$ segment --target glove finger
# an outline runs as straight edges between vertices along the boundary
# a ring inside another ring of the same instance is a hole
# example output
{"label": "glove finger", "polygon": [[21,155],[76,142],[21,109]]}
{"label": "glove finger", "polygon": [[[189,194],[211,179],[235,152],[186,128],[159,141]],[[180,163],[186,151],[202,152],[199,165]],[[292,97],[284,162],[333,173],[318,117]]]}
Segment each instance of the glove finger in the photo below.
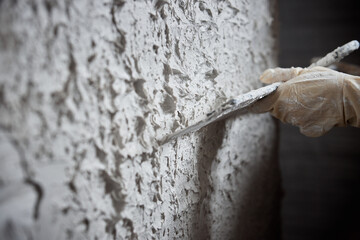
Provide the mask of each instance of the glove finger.
{"label": "glove finger", "polygon": [[296,67],[298,68],[291,67],[293,68],[278,68],[268,69],[265,71],[263,73],[260,77],[260,80],[264,83],[268,84],[276,82],[285,82],[299,75],[303,69],[304,68]]}

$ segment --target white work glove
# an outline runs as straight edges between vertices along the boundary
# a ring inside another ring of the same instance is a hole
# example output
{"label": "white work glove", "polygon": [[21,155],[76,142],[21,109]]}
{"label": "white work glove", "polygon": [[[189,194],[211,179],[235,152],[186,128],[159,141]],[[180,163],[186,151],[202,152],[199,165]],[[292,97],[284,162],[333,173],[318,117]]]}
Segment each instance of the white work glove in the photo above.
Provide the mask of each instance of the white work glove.
{"label": "white work glove", "polygon": [[315,67],[311,68],[282,68],[268,69],[261,75],[260,80],[265,83],[283,82],[274,93],[257,102],[252,108],[252,111],[257,113],[268,112],[283,122],[291,124],[300,127],[300,132],[309,137],[317,137],[323,135],[335,126],[351,126],[360,127],[360,77],[342,73],[323,67]]}

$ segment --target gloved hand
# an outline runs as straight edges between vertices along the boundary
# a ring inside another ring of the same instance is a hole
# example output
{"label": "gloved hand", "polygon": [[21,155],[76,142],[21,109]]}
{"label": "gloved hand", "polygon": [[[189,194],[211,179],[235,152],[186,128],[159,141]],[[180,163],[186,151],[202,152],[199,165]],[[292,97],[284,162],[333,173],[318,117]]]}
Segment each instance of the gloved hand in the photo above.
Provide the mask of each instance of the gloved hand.
{"label": "gloved hand", "polygon": [[323,135],[335,126],[351,126],[360,127],[360,77],[342,73],[323,67],[315,67],[311,68],[282,68],[268,69],[261,75],[260,80],[265,83],[283,82],[274,93],[257,102],[252,108],[252,111],[257,113],[268,112],[283,122],[291,124],[300,127],[300,132],[309,137],[317,137]]}

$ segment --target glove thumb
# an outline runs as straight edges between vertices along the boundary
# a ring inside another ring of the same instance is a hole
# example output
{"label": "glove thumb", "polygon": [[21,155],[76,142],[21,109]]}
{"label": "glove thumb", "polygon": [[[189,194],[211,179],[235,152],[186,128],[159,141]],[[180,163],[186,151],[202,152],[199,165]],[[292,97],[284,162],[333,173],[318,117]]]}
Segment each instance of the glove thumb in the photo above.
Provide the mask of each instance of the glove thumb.
{"label": "glove thumb", "polygon": [[278,68],[268,69],[265,71],[263,73],[260,77],[260,79],[263,83],[270,84],[276,82],[285,82],[297,76],[302,72],[303,68],[297,67],[296,68],[292,67],[293,68]]}
{"label": "glove thumb", "polygon": [[259,100],[249,107],[249,111],[253,113],[260,113],[271,112],[275,103],[279,97],[279,92],[277,91]]}

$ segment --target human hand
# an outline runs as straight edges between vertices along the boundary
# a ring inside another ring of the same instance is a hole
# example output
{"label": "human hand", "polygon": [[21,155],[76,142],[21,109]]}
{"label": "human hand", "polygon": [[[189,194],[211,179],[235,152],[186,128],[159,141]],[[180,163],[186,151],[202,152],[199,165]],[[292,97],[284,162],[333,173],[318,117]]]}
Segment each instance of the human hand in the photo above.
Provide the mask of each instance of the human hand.
{"label": "human hand", "polygon": [[360,79],[359,77],[338,72],[324,67],[315,67],[311,68],[282,68],[268,69],[261,75],[260,80],[265,83],[283,82],[274,93],[257,102],[250,110],[257,113],[269,112],[275,117],[284,122],[300,127],[300,132],[309,137],[317,137],[323,135],[335,126],[345,126],[349,125],[359,127],[360,123]]}

